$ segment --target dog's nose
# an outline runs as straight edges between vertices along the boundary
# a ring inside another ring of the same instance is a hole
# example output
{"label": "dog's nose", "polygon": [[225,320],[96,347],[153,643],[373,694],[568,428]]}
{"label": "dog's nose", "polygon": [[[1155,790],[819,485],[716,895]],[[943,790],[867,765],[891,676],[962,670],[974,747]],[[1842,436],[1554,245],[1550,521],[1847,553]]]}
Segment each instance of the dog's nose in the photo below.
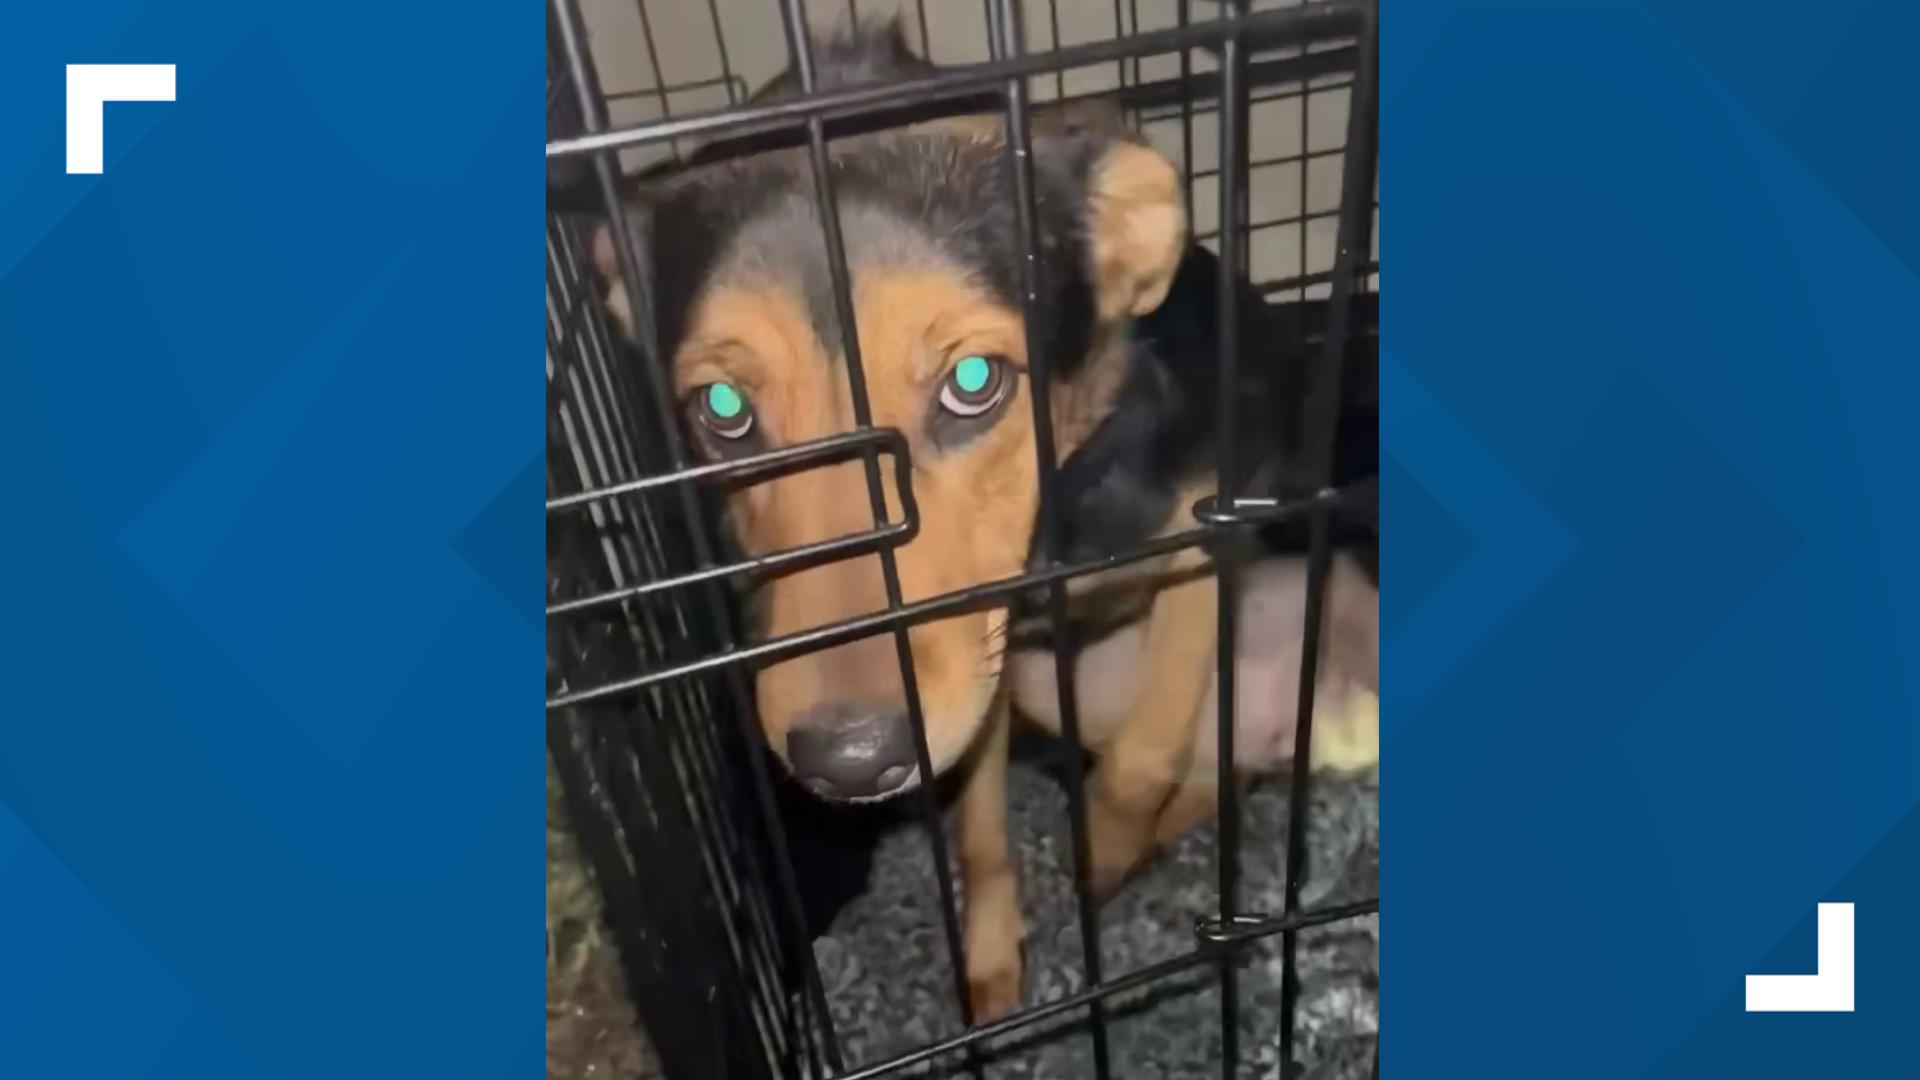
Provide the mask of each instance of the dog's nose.
{"label": "dog's nose", "polygon": [[911,730],[905,711],[856,712],[838,705],[823,707],[803,717],[787,736],[787,756],[795,775],[821,796],[848,799],[871,799],[890,794],[905,787],[915,775],[916,763]]}

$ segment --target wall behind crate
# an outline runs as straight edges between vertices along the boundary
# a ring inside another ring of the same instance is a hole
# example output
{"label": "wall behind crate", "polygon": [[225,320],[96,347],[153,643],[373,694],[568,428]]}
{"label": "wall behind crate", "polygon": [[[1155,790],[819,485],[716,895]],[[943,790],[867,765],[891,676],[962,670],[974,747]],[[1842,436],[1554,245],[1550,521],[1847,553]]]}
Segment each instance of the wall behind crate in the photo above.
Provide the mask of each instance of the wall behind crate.
{"label": "wall behind crate", "polygon": [[[785,41],[776,0],[581,0],[593,57],[608,96],[609,117],[617,127],[725,108],[787,68]],[[1294,83],[1254,88],[1249,114],[1250,276],[1277,300],[1325,298],[1331,287],[1321,279],[1333,267],[1348,103],[1347,74]],[[899,15],[913,49],[943,66],[989,60],[986,7],[982,0],[817,0],[809,8],[815,26],[830,26],[855,14],[863,20]],[[1151,31],[1178,25],[1177,0],[1023,0],[1026,48],[1034,52]],[[1171,53],[1083,67],[1031,79],[1030,95],[1036,102],[1113,90],[1123,85],[1178,79],[1179,56]],[[1217,251],[1218,181],[1218,114],[1206,103],[1193,114],[1195,233]],[[1177,166],[1183,164],[1182,116],[1178,106],[1150,109],[1135,118],[1142,133]],[[663,144],[626,150],[621,161],[630,172],[672,156],[673,148]],[[1201,22],[1220,15],[1218,2],[1191,0],[1190,19]],[[1194,49],[1190,69],[1201,74],[1218,68],[1213,55]],[[1253,0],[1253,10],[1297,6],[1303,0]],[[1254,53],[1251,60],[1282,58],[1298,51],[1283,49]],[[1379,229],[1376,207],[1371,258],[1378,262]],[[1377,273],[1369,276],[1369,288],[1378,289]]]}

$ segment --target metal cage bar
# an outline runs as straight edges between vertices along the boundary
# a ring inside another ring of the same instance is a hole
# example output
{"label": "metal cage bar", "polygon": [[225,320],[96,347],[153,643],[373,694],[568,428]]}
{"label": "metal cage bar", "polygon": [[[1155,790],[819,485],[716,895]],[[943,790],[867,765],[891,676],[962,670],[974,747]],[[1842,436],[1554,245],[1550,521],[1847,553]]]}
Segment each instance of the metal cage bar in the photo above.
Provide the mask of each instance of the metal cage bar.
{"label": "metal cage bar", "polygon": [[[1247,104],[1243,91],[1246,63],[1243,41],[1234,35],[1221,42],[1219,159],[1221,236],[1216,319],[1219,404],[1216,409],[1216,483],[1218,495],[1230,501],[1237,497],[1239,476],[1235,450],[1239,404],[1236,392],[1240,349],[1239,298],[1246,257],[1246,237],[1238,226],[1246,212]],[[1237,916],[1240,832],[1237,773],[1235,767],[1236,642],[1239,570],[1230,533],[1211,549],[1217,580],[1216,622],[1218,771],[1216,853],[1218,919],[1229,926]],[[1233,953],[1224,951],[1218,966],[1223,1077],[1233,1080],[1238,1063],[1239,983]],[[1244,16],[1246,1],[1237,0],[1236,12]]]}
{"label": "metal cage bar", "polygon": [[[949,1039],[849,1072],[835,1080],[869,1080],[901,1071],[980,1042],[990,1040],[1153,983],[1198,966],[1217,961],[1218,953],[1211,949],[1197,950],[1149,965],[1061,999],[1033,1007]],[[1273,930],[1300,930],[1377,913],[1378,901],[1370,900],[1298,914]],[[1229,938],[1225,944],[1231,947],[1254,937]]]}
{"label": "metal cage bar", "polygon": [[[963,1024],[972,1027],[973,1019],[968,998],[964,956],[944,829],[937,799],[923,711],[908,633],[903,626],[893,633],[920,780],[918,795],[933,861],[941,905],[942,924]],[[872,417],[851,294],[851,285],[822,116],[815,114],[807,117],[809,161],[823,236],[827,249],[836,318],[840,326],[855,421],[859,429],[871,429]],[[814,72],[807,26],[805,0],[780,0],[790,56],[802,96],[814,93]],[[897,565],[890,547],[881,547],[878,551],[889,612],[896,612],[904,605]],[[863,461],[867,490],[876,528],[884,526],[887,514],[877,461],[868,453]]]}
{"label": "metal cage bar", "polygon": [[[594,178],[606,209],[634,323],[640,328],[641,350],[656,424],[674,471],[686,470],[690,460],[672,410],[670,389],[652,329],[650,283],[643,261],[635,257],[634,239],[618,189],[615,164],[610,153],[594,155]],[[763,758],[748,753],[754,800],[769,847],[795,958],[801,970],[806,994],[819,1018],[818,1031],[827,1064],[837,1072],[844,1067],[816,962],[808,943],[803,910],[786,839]],[[597,79],[588,52],[577,0],[554,0],[568,74],[574,85],[584,128],[591,133],[607,127]],[[710,565],[713,551],[691,492],[683,485],[678,488],[680,503],[696,563]],[[725,599],[714,581],[701,584],[705,610],[724,642],[731,637]],[[751,693],[737,672],[729,672],[726,679],[738,725],[750,741]]]}
{"label": "metal cage bar", "polygon": [[1067,47],[1051,54],[1037,54],[941,69],[937,74],[891,83],[871,83],[612,130],[595,130],[580,136],[549,141],[546,152],[551,159],[753,127],[789,125],[809,117],[883,113],[994,88],[1010,79],[1048,73],[1056,66],[1077,67],[1103,63],[1127,55],[1165,53],[1218,41],[1238,33],[1254,44],[1306,41],[1318,37],[1347,37],[1361,25],[1368,0],[1330,0],[1315,4],[1211,21],[1114,40]]}
{"label": "metal cage bar", "polygon": [[729,105],[737,105],[746,95],[743,87],[736,93],[736,77],[733,71],[717,0],[707,0],[707,10],[724,82],[727,92]]}
{"label": "metal cage bar", "polygon": [[[1177,82],[1181,128],[1181,167],[1184,174],[1183,193],[1189,230],[1194,229],[1195,213],[1194,181],[1196,177],[1193,139],[1194,97],[1198,84],[1192,69],[1191,51],[1184,47],[1178,50],[1179,72]],[[1176,28],[1184,33],[1189,30],[1191,23],[1191,0],[1177,0],[1176,13]]]}
{"label": "metal cage bar", "polygon": [[891,458],[903,510],[900,521],[884,520],[871,530],[675,575],[659,575],[640,583],[548,605],[545,613],[551,618],[712,580],[734,577],[765,577],[777,572],[788,573],[829,561],[892,548],[911,540],[919,530],[918,508],[912,494],[910,453],[903,436],[893,429],[863,429],[663,476],[648,477],[548,500],[548,513],[572,510],[677,483],[704,480],[730,479],[759,482],[806,467],[832,463],[857,454],[866,457],[878,449]]}
{"label": "metal cage bar", "polygon": [[[1045,339],[1046,322],[1025,78],[1013,77],[1005,84],[1006,158],[1012,182],[1019,245],[1021,304],[1026,341],[1039,489],[1038,531],[1047,567],[1057,569],[1066,549],[1058,503],[1057,463],[1053,433],[1050,392],[1051,363]],[[1083,764],[1077,755],[1069,755],[1067,792],[1074,872],[1076,915],[1084,971],[1089,985],[1102,983],[1102,963],[1097,910],[1092,902]],[[1063,735],[1071,745],[1080,745],[1075,674],[1075,644],[1067,617],[1065,585],[1058,582],[1047,587],[1046,610],[1055,658],[1056,695]],[[1011,0],[995,0],[990,26],[992,54],[999,60],[1016,61],[1025,53],[1018,11]],[[1096,1078],[1108,1080],[1110,1069],[1107,1023],[1100,999],[1088,1003]]]}
{"label": "metal cage bar", "polygon": [[[1342,396],[1352,300],[1369,253],[1372,212],[1371,190],[1376,172],[1378,32],[1370,18],[1362,33],[1349,111],[1336,256],[1320,370],[1305,407],[1310,481],[1323,486],[1331,482],[1338,416]],[[1284,892],[1285,916],[1298,912],[1305,867],[1307,819],[1311,781],[1310,754],[1319,642],[1331,555],[1331,514],[1323,508],[1312,515],[1304,626],[1289,808]],[[1283,1065],[1292,1060],[1297,1002],[1300,990],[1297,959],[1298,935],[1290,929],[1282,933],[1280,1052]]]}
{"label": "metal cage bar", "polygon": [[[672,118],[672,109],[666,80],[660,61],[647,4],[641,0],[636,5],[645,51],[654,77],[656,96],[662,119]],[[680,157],[677,141],[670,141],[669,145],[673,158]]]}
{"label": "metal cage bar", "polygon": [[[897,610],[853,617],[776,637],[751,646],[731,647],[714,654],[587,689],[548,698],[549,709],[625,694],[702,673],[743,666],[761,666],[893,630],[952,616],[1038,589],[1207,543],[1221,525],[1242,523],[1239,516],[1217,514],[1209,525],[1151,540],[1121,553],[1043,569],[906,604]],[[1239,504],[1258,509],[1260,523],[1274,523],[1302,516],[1323,502],[1349,503],[1371,493],[1370,485],[1355,485],[1284,504],[1269,500],[1241,500]]]}
{"label": "metal cage bar", "polygon": [[[548,455],[549,491],[590,487],[640,475],[647,456],[629,403],[634,400],[624,366],[615,362],[602,311],[587,301],[591,296],[578,229],[550,217],[548,235],[550,441]],[[667,748],[684,744],[683,760],[691,763],[689,797],[701,792],[697,853],[715,897],[742,921],[740,934],[728,934],[736,968],[748,974],[761,1031],[777,1030],[770,1051],[790,1055],[801,1031],[768,974],[778,970],[775,923],[767,907],[771,891],[748,852],[726,794],[733,786],[718,762],[725,756],[710,726],[687,721],[711,713],[699,686],[684,682],[656,690],[653,713],[665,720]],[[622,829],[646,831],[649,823],[631,819],[615,824],[600,844],[586,839],[598,826],[591,793],[610,789],[593,778],[605,770],[603,753],[587,754],[583,741],[599,729],[568,710],[549,723],[549,746],[576,828],[609,901],[604,908],[624,959],[638,929],[623,911],[638,908],[612,899],[634,875],[627,863],[609,861],[611,837]],[[575,557],[549,569],[549,593],[569,589],[568,581],[599,577],[593,568],[603,565],[608,584],[664,575],[665,538],[645,506],[613,503],[588,510],[606,561],[581,555],[582,530],[549,526],[549,549],[558,543]],[[655,605],[623,605],[626,629],[642,653],[668,637]],[[567,126],[565,60],[549,49],[549,118]],[[582,636],[571,624],[551,628],[576,651]],[[610,715],[616,730],[593,735],[593,744],[602,749],[624,729]],[[550,47],[562,38],[550,12]],[[550,690],[556,673],[549,647]],[[630,755],[637,749],[630,741],[621,748]]]}
{"label": "metal cage bar", "polygon": [[[681,776],[702,770],[699,741],[680,723],[670,724],[659,741],[664,752],[643,757],[632,752],[624,725],[597,722],[570,712],[549,726],[549,739],[582,844],[596,853],[596,874],[610,902],[634,906],[651,925],[681,926],[693,939],[724,943],[727,957],[692,967],[683,952],[692,942],[636,936],[630,919],[613,921],[622,952],[680,972],[694,986],[704,977],[715,977],[726,991],[726,1006],[712,1015],[732,1017],[732,1025],[760,1032],[771,1053],[777,1008],[764,983],[752,976],[761,965],[749,963],[743,953],[753,947],[751,934],[745,942],[728,921],[703,919],[695,882],[702,881],[711,895],[736,895],[725,863],[711,857],[728,843],[727,831],[700,794],[715,790],[712,782],[690,789]],[[643,858],[677,859],[697,864],[706,877],[681,879],[659,894],[642,891],[624,863],[610,863],[605,855],[616,832]],[[569,653],[583,656],[619,644],[623,635],[610,626],[602,644],[586,640],[583,628],[568,626],[562,634]],[[583,384],[564,363],[554,373],[563,396],[556,420],[567,420],[567,405],[586,405]],[[555,430],[550,440],[549,483],[574,468],[576,459],[565,452],[572,432]],[[549,543],[571,553],[574,566],[591,565],[595,560],[581,557],[586,537],[577,529],[550,533]],[[609,554],[606,569],[617,574],[628,552]],[[593,423],[591,415],[581,411],[572,417],[581,424]],[[629,982],[649,968],[628,966]],[[627,631],[644,635],[645,627],[629,622]],[[597,791],[607,804],[604,810],[589,793]],[[714,1045],[726,1041],[715,1026]],[[685,1047],[666,1048],[669,1056]]]}

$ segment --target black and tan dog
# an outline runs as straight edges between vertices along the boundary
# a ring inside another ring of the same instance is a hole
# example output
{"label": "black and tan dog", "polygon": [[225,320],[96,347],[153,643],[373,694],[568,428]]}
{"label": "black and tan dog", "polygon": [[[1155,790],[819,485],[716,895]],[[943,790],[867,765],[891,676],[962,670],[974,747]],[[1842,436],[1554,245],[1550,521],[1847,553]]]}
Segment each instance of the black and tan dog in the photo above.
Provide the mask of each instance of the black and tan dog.
{"label": "black and tan dog", "polygon": [[[976,117],[838,139],[830,151],[857,326],[839,326],[805,151],[775,148],[700,166],[642,185],[631,214],[653,283],[657,334],[697,454],[718,461],[853,428],[844,335],[857,333],[875,425],[897,427],[910,443],[921,530],[896,556],[907,602],[1019,574],[1033,562],[1039,496],[1008,157],[998,122]],[[1211,490],[1217,388],[1213,320],[1217,263],[1190,240],[1176,170],[1149,147],[1109,125],[1058,115],[1036,119],[1033,156],[1048,325],[1037,329],[1052,370],[1051,405],[1071,559],[1096,556],[1191,526],[1190,506]],[[1108,893],[1153,849],[1215,806],[1215,583],[1203,552],[1194,548],[1073,584],[1081,740],[1100,755],[1088,795],[1091,882]],[[1007,832],[1005,778],[1012,713],[1058,731],[1053,659],[1043,628],[1021,608],[979,611],[912,628],[909,636],[932,768],[957,772],[968,972],[977,1018],[994,1017],[1020,1003],[1022,922]],[[828,799],[869,802],[898,795],[929,779],[919,776],[893,640],[883,634],[771,666],[757,674],[758,715],[768,743],[800,781]],[[1249,773],[1273,769],[1290,756],[1305,581],[1300,558],[1265,556],[1242,570],[1235,762]],[[1334,765],[1366,765],[1376,752],[1377,595],[1368,571],[1342,556],[1331,579],[1315,755]],[[741,489],[727,505],[734,541],[748,554],[773,552],[873,527],[862,466],[848,462]],[[886,607],[879,561],[870,555],[766,581],[753,598],[760,633],[778,636]],[[1248,294],[1242,458],[1270,485],[1284,479],[1294,402],[1270,373],[1293,332]],[[893,34],[861,34],[820,48],[822,84],[900,75],[920,66]],[[604,233],[597,254],[612,313],[627,321],[626,292]]]}

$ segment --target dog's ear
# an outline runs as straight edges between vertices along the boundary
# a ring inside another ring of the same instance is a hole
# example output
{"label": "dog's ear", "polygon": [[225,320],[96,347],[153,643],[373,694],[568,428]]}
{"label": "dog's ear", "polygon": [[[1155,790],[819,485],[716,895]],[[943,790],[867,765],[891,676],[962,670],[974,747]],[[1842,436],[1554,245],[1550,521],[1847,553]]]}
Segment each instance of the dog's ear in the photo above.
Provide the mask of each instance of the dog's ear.
{"label": "dog's ear", "polygon": [[[574,201],[557,201],[554,188],[549,190],[549,212],[574,225],[577,231],[572,233],[583,246],[584,274],[582,284],[592,292],[602,311],[611,316],[620,337],[631,344],[637,344],[630,303],[623,272],[617,252],[613,227],[597,194]],[[643,233],[647,220],[644,209],[630,203],[626,209],[627,225],[638,236]]]}
{"label": "dog's ear", "polygon": [[546,208],[549,215],[578,224],[578,235],[585,238],[587,269],[591,275],[590,285],[619,323],[624,335],[632,338],[631,316],[615,251],[606,204],[594,179],[589,160],[581,155],[548,161]]}
{"label": "dog's ear", "polygon": [[1096,138],[1085,174],[1085,225],[1098,314],[1104,321],[1149,314],[1163,303],[1188,245],[1188,229],[1178,174],[1171,163],[1141,141],[1128,137]]}
{"label": "dog's ear", "polygon": [[[614,233],[611,223],[602,218],[590,227],[590,263],[606,310],[614,319],[623,338],[631,343],[637,339],[628,292],[616,251]],[[628,212],[630,224],[637,219],[639,215]]]}

